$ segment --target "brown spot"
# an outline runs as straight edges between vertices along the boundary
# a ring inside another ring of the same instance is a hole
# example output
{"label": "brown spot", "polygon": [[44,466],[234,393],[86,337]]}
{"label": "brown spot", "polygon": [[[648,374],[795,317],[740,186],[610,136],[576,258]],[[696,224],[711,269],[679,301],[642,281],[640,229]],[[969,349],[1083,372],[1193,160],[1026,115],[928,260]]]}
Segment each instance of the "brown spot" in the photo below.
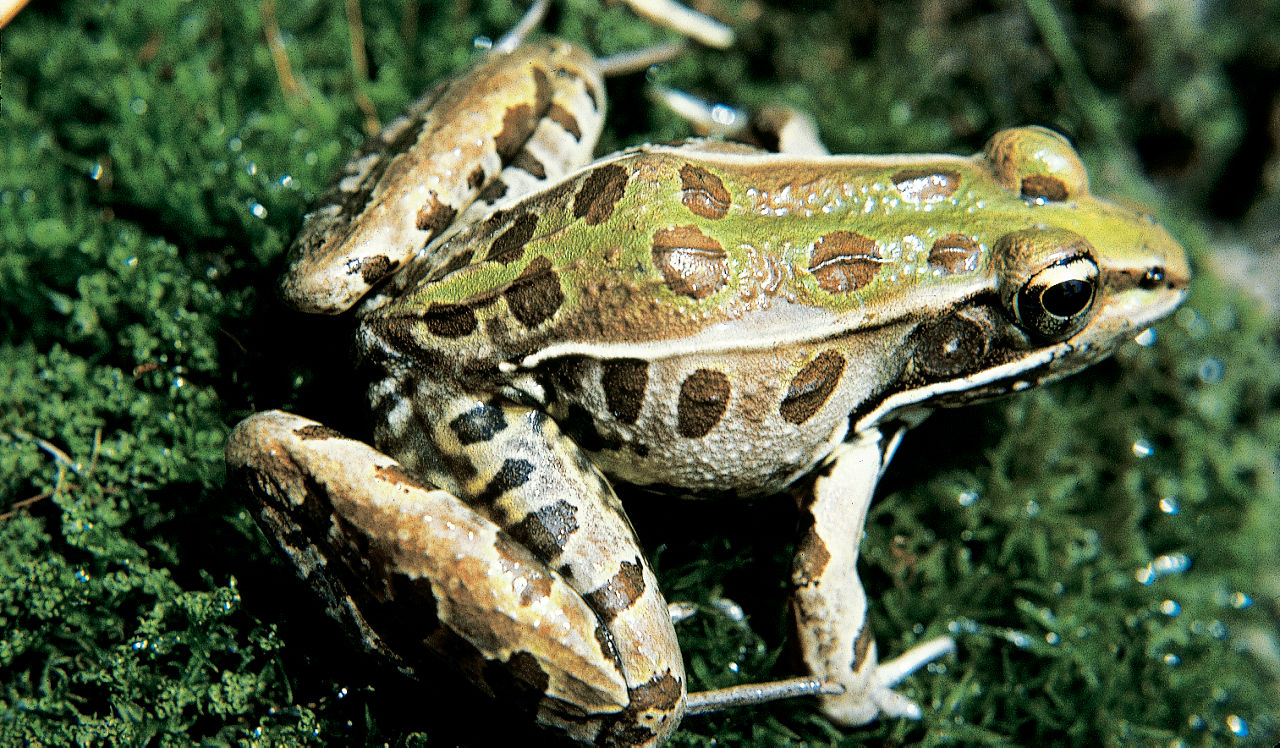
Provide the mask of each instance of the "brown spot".
{"label": "brown spot", "polygon": [[947,275],[971,272],[977,269],[981,251],[979,244],[970,237],[956,233],[951,233],[935,241],[928,256],[928,264],[943,271]]}
{"label": "brown spot", "polygon": [[806,587],[817,582],[821,576],[830,560],[830,553],[822,539],[811,524],[798,544],[793,559],[792,581],[794,586],[798,588]]}
{"label": "brown spot", "polygon": [[540,118],[549,106],[551,87],[545,71],[541,67],[535,66],[530,70],[534,84],[534,97],[532,103],[524,103],[509,107],[504,113],[502,130],[494,137],[495,150],[504,166],[517,154],[534,131]]}
{"label": "brown spot", "polygon": [[508,190],[508,186],[504,180],[500,179],[496,179],[483,188],[477,195],[477,199],[489,204],[493,204],[505,196]]}
{"label": "brown spot", "polygon": [[468,187],[473,190],[478,189],[484,184],[485,178],[485,173],[483,167],[478,166],[468,175],[467,182]]}
{"label": "brown spot", "polygon": [[474,255],[474,250],[470,249],[458,252],[451,257],[445,264],[431,275],[430,280],[435,281],[470,264]]}
{"label": "brown spot", "polygon": [[811,418],[826,402],[837,386],[846,364],[845,358],[839,353],[833,350],[826,350],[803,367],[791,381],[786,395],[780,404],[779,411],[782,417],[789,422],[799,425]]}
{"label": "brown spot", "polygon": [[533,260],[503,294],[513,315],[527,328],[532,328],[551,317],[565,300],[558,276],[552,268],[551,262],[546,256],[540,256]]}
{"label": "brown spot", "polygon": [[622,562],[618,572],[600,587],[593,591],[585,594],[584,598],[591,608],[597,612],[603,622],[607,624],[632,605],[642,596],[645,590],[645,583],[640,559],[636,558],[634,562]]}
{"label": "brown spot", "polygon": [[623,423],[631,424],[637,422],[648,380],[648,363],[641,359],[625,358],[605,361],[602,366],[603,370],[601,380],[606,402],[614,418]]}
{"label": "brown spot", "polygon": [[652,249],[652,258],[655,265],[661,272],[667,285],[676,293],[699,299],[705,298],[719,291],[727,284],[729,274],[728,257],[721,244],[695,226],[689,225],[660,229],[654,233]]}
{"label": "brown spot", "polygon": [[723,372],[706,369],[697,369],[682,383],[677,405],[678,424],[676,429],[680,435],[689,438],[698,438],[707,434],[723,416],[727,408],[730,391],[729,379]]}
{"label": "brown spot", "polygon": [[594,630],[594,637],[597,641],[602,654],[607,661],[614,663],[616,669],[621,673],[622,671],[621,657],[618,651],[615,641],[605,625],[599,623]]}
{"label": "brown spot", "polygon": [[904,199],[913,202],[935,202],[951,196],[959,187],[961,176],[958,171],[947,169],[912,168],[898,171],[890,177]]}
{"label": "brown spot", "polygon": [[553,103],[547,113],[547,117],[559,125],[576,140],[581,140],[582,134],[579,124],[575,116],[568,109],[557,103]]}
{"label": "brown spot", "polygon": [[395,463],[375,468],[375,473],[380,480],[397,485],[409,488],[415,488],[425,491],[435,490],[435,486],[430,485],[414,474],[406,470],[401,466]]}
{"label": "brown spot", "polygon": [[681,168],[679,173],[682,181],[682,202],[690,211],[699,216],[714,220],[725,218],[732,203],[731,197],[720,178],[706,169],[686,163]]}
{"label": "brown spot", "polygon": [[1021,193],[1023,197],[1033,199],[1041,199],[1057,202],[1066,200],[1069,196],[1069,192],[1065,183],[1059,178],[1051,175],[1039,174],[1033,174],[1021,178]]}
{"label": "brown spot", "polygon": [[857,672],[860,670],[861,666],[866,660],[874,638],[869,626],[864,622],[864,627],[859,633],[855,641],[853,648],[852,671]]}
{"label": "brown spot", "polygon": [[674,709],[684,694],[681,680],[673,675],[668,670],[655,676],[648,681],[629,690],[629,708],[638,711],[660,710],[667,711]]}
{"label": "brown spot", "polygon": [[457,338],[470,334],[476,329],[477,323],[474,312],[466,305],[434,303],[423,315],[423,321],[429,332],[440,337]]}
{"label": "brown spot", "polygon": [[523,213],[512,221],[504,231],[495,238],[485,259],[506,265],[521,258],[524,252],[524,246],[532,237],[538,222],[538,217],[532,213]]}
{"label": "brown spot", "polygon": [[545,179],[547,175],[543,164],[527,149],[522,149],[511,162],[511,166],[522,169],[528,173],[536,179]]}
{"label": "brown spot", "polygon": [[347,273],[359,272],[363,282],[368,285],[373,285],[388,275],[395,267],[391,260],[386,255],[376,255],[378,256],[356,258],[347,263]]}
{"label": "brown spot", "polygon": [[559,500],[555,503],[538,509],[526,515],[518,522],[505,530],[511,537],[544,561],[550,561],[560,554],[571,535],[576,532],[579,526],[576,520],[576,507],[563,500]]}
{"label": "brown spot", "polygon": [[812,272],[820,287],[830,293],[849,293],[865,286],[875,277],[885,260],[880,258],[878,245],[872,238],[854,232],[836,231],[819,238],[814,244],[808,269]]}
{"label": "brown spot", "polygon": [[336,430],[320,424],[308,424],[293,431],[294,435],[303,440],[345,438],[342,434]]}
{"label": "brown spot", "polygon": [[428,232],[434,236],[451,224],[456,216],[456,210],[439,200],[433,192],[427,203],[419,208],[416,215],[415,224],[418,230]]}
{"label": "brown spot", "polygon": [[622,198],[630,175],[625,167],[615,162],[595,168],[583,181],[573,200],[573,214],[575,218],[582,219],[589,225],[597,225],[611,218],[616,203]]}

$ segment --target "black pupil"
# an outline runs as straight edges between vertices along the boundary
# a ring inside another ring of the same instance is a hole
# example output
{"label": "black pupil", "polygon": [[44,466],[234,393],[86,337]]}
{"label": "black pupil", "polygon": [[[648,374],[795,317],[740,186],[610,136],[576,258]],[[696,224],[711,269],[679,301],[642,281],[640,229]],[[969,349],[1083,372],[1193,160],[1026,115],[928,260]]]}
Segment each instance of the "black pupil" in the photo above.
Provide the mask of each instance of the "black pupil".
{"label": "black pupil", "polygon": [[1041,302],[1046,312],[1057,317],[1069,318],[1079,313],[1087,307],[1091,300],[1093,291],[1091,283],[1080,280],[1068,280],[1056,284],[1045,290],[1041,298]]}

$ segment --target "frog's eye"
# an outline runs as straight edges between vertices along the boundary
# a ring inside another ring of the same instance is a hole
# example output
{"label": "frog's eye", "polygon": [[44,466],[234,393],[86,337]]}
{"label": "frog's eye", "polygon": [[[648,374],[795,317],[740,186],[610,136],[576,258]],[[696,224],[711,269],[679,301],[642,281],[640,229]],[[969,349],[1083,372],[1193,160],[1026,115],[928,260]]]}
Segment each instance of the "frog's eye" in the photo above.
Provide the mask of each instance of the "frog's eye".
{"label": "frog's eye", "polygon": [[1013,313],[1021,327],[1044,338],[1062,339],[1079,330],[1087,320],[1093,303],[1099,272],[1097,265],[1087,257],[1082,256],[1060,261],[1037,272],[1019,289],[1013,299]]}
{"label": "frog's eye", "polygon": [[1076,332],[1088,321],[1099,286],[1099,268],[1094,258],[1097,252],[1083,236],[1065,229],[1033,228],[1008,233],[995,241],[993,254],[999,276],[999,294],[1006,311],[1020,327],[1038,339],[1062,340]]}
{"label": "frog's eye", "polygon": [[1088,192],[1088,178],[1082,161],[1065,137],[1051,130],[1040,127],[1025,127],[1004,130],[996,134],[988,141],[983,154],[1001,185],[1027,199],[1042,203],[1074,200]]}

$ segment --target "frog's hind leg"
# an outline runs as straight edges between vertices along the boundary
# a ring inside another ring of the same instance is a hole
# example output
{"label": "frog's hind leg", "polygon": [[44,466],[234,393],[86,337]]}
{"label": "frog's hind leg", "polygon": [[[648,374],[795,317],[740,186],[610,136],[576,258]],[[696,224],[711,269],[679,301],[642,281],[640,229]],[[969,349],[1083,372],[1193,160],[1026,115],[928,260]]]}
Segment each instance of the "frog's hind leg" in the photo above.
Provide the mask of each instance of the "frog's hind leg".
{"label": "frog's hind leg", "polygon": [[823,709],[831,719],[844,725],[860,725],[874,720],[878,715],[919,718],[922,712],[912,700],[892,690],[894,685],[930,661],[954,649],[954,642],[948,637],[940,637],[916,646],[889,662],[879,662],[874,637],[867,620],[867,598],[856,569],[858,546],[875,485],[892,451],[892,440],[886,445],[878,432],[869,432],[846,444],[814,482],[811,495],[802,502],[807,528],[798,545],[793,565],[793,612],[796,634],[803,659],[811,673],[820,679],[843,686],[843,694],[822,696]]}
{"label": "frog's hind leg", "polygon": [[[683,694],[680,667],[666,669],[669,680],[651,693],[627,684],[612,633],[636,624],[631,607],[642,604],[662,606],[646,568],[628,574],[628,559],[617,562],[620,571],[584,596],[526,546],[544,549],[572,537],[572,517],[553,507],[504,530],[450,493],[436,488],[383,453],[310,420],[275,410],[254,415],[236,426],[228,441],[229,484],[243,486],[259,500],[264,524],[327,603],[330,613],[360,631],[366,647],[419,676],[428,651],[452,660],[488,693],[536,712],[540,721],[579,741],[594,741],[606,726],[629,726],[616,745],[641,745],[670,731],[646,732],[639,721],[647,710],[670,708]],[[472,502],[498,501],[524,478],[547,484],[513,457],[485,482],[490,493],[472,496]],[[601,618],[612,623],[606,632]]]}

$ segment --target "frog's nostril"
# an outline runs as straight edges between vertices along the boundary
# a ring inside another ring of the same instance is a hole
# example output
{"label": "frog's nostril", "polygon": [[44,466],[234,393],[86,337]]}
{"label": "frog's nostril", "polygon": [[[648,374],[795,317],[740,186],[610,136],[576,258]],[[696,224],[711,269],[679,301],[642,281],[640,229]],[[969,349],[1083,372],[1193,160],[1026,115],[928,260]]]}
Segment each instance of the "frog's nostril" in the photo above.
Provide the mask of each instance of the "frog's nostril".
{"label": "frog's nostril", "polygon": [[1166,277],[1164,268],[1161,266],[1153,266],[1148,269],[1139,283],[1140,287],[1145,290],[1150,290],[1165,285],[1165,281]]}

